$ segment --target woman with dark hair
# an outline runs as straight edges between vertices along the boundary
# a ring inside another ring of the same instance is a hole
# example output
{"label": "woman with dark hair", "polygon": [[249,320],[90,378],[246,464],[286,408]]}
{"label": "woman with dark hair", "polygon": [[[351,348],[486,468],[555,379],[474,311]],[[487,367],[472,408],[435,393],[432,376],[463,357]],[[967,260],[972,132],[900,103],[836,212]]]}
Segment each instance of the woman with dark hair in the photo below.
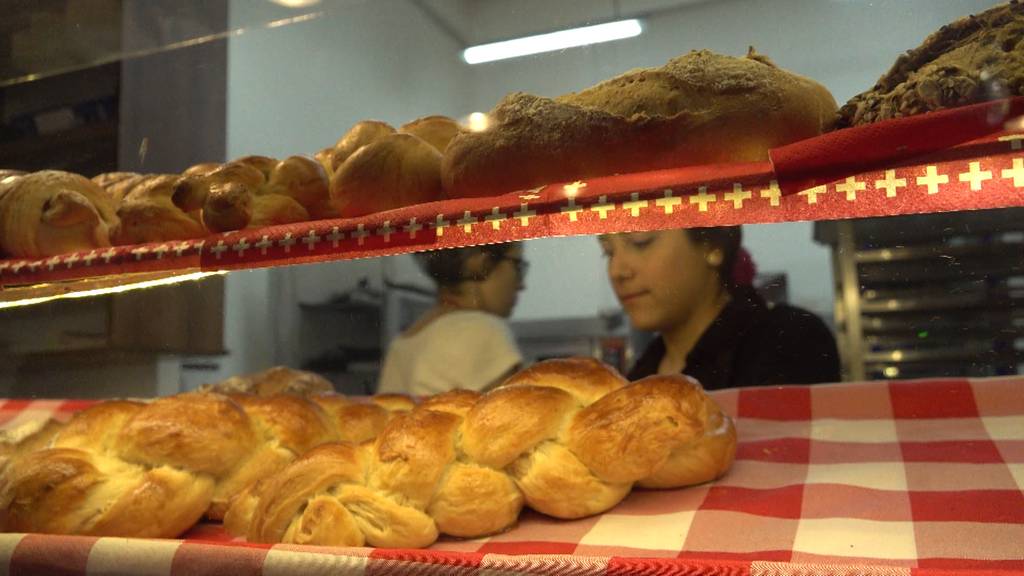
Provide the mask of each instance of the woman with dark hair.
{"label": "woman with dark hair", "polygon": [[414,257],[437,285],[437,301],[433,307],[391,343],[383,365],[378,392],[429,395],[456,388],[485,390],[499,383],[521,365],[523,358],[505,321],[514,308],[518,292],[522,290],[527,264],[523,258],[523,246],[518,242],[419,253]]}
{"label": "woman with dark hair", "polygon": [[753,274],[749,256],[741,247],[742,236],[740,227],[720,227],[633,233],[603,236],[599,240],[607,260],[607,271],[614,290],[635,329],[658,332],[658,336],[640,356],[628,376],[634,380],[648,375],[684,373],[697,379],[708,389],[778,384],[800,384],[839,381],[839,359],[833,335],[819,318],[804,310],[786,305],[768,305],[750,285]]}

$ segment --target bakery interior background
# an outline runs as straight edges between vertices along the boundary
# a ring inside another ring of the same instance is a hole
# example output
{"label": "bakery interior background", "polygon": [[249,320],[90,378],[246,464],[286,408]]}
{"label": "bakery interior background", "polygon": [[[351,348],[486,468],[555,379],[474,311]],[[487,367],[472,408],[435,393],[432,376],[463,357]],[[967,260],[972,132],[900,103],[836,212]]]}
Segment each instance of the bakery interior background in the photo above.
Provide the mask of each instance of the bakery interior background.
{"label": "bakery interior background", "polygon": [[[396,125],[431,113],[466,119],[472,112],[487,111],[507,92],[521,91],[550,96],[584,88],[635,67],[657,66],[694,48],[741,56],[751,45],[784,68],[824,83],[840,104],[871,86],[896,58],[945,23],[999,3],[991,0],[559,0],[366,0],[237,0],[209,3],[127,0],[49,0],[42,2],[13,2],[13,17],[0,24],[0,100],[3,123],[0,156],[30,152],[41,162],[76,135],[90,151],[107,150],[108,169],[180,170],[191,163],[257,154],[283,157],[298,151],[311,153],[334,142],[355,122],[372,117]],[[343,391],[367,391],[379,353],[400,322],[423,308],[431,285],[408,256],[239,272],[217,279],[223,302],[188,314],[213,314],[221,332],[220,349],[134,347],[113,334],[112,304],[64,304],[3,311],[0,320],[0,395],[80,397],[168,394],[231,375],[283,364],[329,372]],[[526,244],[530,273],[511,321],[528,357],[587,352],[616,339],[629,341],[594,237],[543,239]],[[745,243],[766,283],[784,278],[785,298],[832,323],[836,298],[831,245],[814,241],[814,222],[745,226]],[[635,38],[478,65],[467,65],[459,55],[466,46],[625,18],[640,18],[643,32]],[[80,148],[66,153],[81,160]]]}

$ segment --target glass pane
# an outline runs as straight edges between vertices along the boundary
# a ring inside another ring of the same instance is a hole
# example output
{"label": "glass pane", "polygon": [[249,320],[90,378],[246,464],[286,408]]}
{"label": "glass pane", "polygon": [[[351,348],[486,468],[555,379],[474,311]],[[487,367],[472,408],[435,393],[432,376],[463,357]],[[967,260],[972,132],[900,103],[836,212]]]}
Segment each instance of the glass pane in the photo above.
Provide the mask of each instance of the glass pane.
{"label": "glass pane", "polygon": [[[655,67],[695,49],[742,57],[750,45],[783,68],[823,84],[840,106],[873,86],[898,58],[948,22],[996,6],[994,1],[774,2],[644,0],[541,2],[433,0],[372,2],[348,0],[177,2],[132,0],[12,2],[0,30],[0,92],[2,100],[0,167],[22,170],[62,169],[88,176],[118,171],[179,176],[189,167],[252,155],[281,159],[330,149],[357,122],[376,119],[394,126],[439,113],[470,127],[511,92],[553,97],[582,90],[637,67]],[[1016,210],[843,221],[746,225],[742,231],[748,274],[767,302],[790,304],[813,315],[835,336],[845,380],[961,375],[998,375],[1019,371],[1020,220]],[[129,354],[148,370],[141,395],[177,390],[282,363],[329,374],[338,388],[358,394],[376,391],[382,360],[396,337],[435,307],[437,286],[408,255],[357,261],[251,270],[151,289],[181,300],[178,315],[196,315],[184,294],[205,290],[221,295],[209,313],[214,340],[192,342],[190,323],[137,346],[115,324],[144,303],[118,304],[123,295],[103,296],[103,306],[82,300],[0,310],[0,334],[14,343],[26,316],[53,324],[54,340],[29,354],[16,344],[7,345],[4,379],[21,383],[17,395],[104,395],[108,389],[32,387],[30,373],[52,381],[75,367],[83,333],[97,351],[89,360],[122,381],[112,354]],[[616,294],[598,238],[584,236],[530,240],[522,248],[530,269],[508,322],[524,363],[561,355],[597,355],[626,372],[666,327],[637,321]],[[639,35],[471,66],[462,55],[466,47],[634,18],[640,22]],[[1020,93],[1019,79],[991,78],[992,63],[967,60],[961,70],[992,98]],[[81,307],[95,316],[93,328],[60,328]],[[1013,55],[1015,35],[999,35],[1000,51]],[[670,293],[686,275],[653,280]],[[499,171],[509,179],[531,167],[513,163]],[[198,211],[191,212],[193,227],[210,232]],[[71,364],[38,360],[54,352]]]}

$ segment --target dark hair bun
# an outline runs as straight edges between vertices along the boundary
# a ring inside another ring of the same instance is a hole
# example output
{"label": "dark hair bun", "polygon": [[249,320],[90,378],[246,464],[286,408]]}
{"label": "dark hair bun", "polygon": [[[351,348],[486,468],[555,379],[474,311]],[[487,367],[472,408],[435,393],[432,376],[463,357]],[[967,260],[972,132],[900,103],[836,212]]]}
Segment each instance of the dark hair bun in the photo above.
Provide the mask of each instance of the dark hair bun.
{"label": "dark hair bun", "polygon": [[[460,248],[429,251],[415,254],[415,258],[426,274],[430,276],[439,287],[451,287],[468,280],[482,280],[488,275],[493,266],[511,250],[518,242],[495,244]],[[474,275],[465,269],[466,262],[474,256],[482,253],[490,256],[490,264],[484,271],[483,275]]]}

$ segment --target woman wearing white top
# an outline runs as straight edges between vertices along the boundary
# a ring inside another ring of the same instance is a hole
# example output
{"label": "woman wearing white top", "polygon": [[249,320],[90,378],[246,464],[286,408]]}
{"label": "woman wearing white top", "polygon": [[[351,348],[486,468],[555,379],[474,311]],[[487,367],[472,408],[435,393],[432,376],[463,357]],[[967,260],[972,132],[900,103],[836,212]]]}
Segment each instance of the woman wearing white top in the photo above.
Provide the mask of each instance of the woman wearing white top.
{"label": "woman wearing white top", "polygon": [[430,395],[457,388],[481,391],[491,388],[520,367],[523,358],[505,321],[515,306],[518,292],[523,289],[526,269],[521,242],[420,253],[415,257],[437,285],[437,303],[391,344],[383,365],[378,393],[404,393],[416,395]]}

